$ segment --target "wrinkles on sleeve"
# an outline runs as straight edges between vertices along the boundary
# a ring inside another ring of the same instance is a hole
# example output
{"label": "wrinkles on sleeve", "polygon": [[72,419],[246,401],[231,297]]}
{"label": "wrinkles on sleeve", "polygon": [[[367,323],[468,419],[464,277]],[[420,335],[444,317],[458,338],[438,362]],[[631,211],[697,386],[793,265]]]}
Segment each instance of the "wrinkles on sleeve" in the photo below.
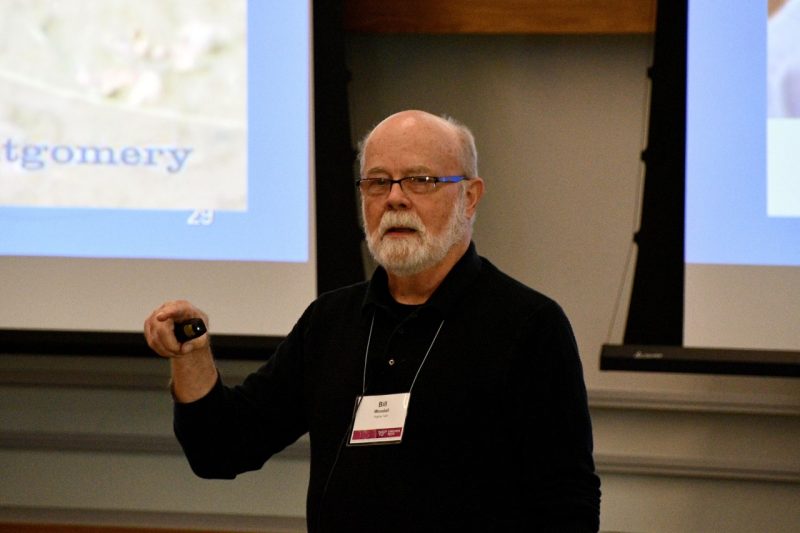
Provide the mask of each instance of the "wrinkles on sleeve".
{"label": "wrinkles on sleeve", "polygon": [[221,406],[224,400],[224,386],[219,375],[216,384],[208,394],[202,398],[190,403],[184,403],[174,402],[173,413],[173,426],[174,432],[194,473],[203,478],[233,479],[238,472],[223,460],[216,458],[225,454],[221,452],[225,440],[221,437],[226,433]]}
{"label": "wrinkles on sleeve", "polygon": [[550,300],[537,307],[524,323],[520,338],[521,371],[516,374],[518,395],[522,398],[534,398],[535,405],[531,406],[532,414],[524,438],[526,448],[534,454],[531,460],[526,463],[531,470],[525,473],[526,488],[539,515],[543,530],[550,526],[559,531],[559,527],[569,525],[572,532],[576,522],[585,526],[574,530],[596,531],[599,527],[600,483],[594,467],[592,431],[582,367],[575,338],[569,321],[558,304]]}
{"label": "wrinkles on sleeve", "polygon": [[307,431],[303,399],[303,348],[302,333],[305,327],[300,321],[265,364],[257,371],[249,375],[242,384],[234,387],[226,386],[219,377],[214,387],[205,397],[188,404],[174,403],[174,430],[193,471],[200,477],[230,479],[241,473],[258,469],[271,457],[295,441]]}

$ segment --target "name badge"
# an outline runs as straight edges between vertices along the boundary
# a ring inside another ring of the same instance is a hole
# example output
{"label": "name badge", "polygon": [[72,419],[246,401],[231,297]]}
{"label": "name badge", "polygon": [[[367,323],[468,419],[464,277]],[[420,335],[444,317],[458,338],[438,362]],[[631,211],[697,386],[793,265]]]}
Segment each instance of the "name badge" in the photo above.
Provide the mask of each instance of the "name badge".
{"label": "name badge", "polygon": [[360,445],[397,443],[401,441],[406,418],[408,405],[411,392],[385,395],[358,397],[352,430],[348,445]]}

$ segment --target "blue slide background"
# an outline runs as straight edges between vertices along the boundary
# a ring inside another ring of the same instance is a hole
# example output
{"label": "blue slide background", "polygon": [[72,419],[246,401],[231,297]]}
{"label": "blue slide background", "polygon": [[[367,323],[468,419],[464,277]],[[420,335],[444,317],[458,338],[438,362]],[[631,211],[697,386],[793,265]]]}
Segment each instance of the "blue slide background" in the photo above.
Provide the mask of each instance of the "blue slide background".
{"label": "blue slide background", "polygon": [[0,208],[0,256],[34,256],[306,262],[309,250],[309,46],[309,2],[268,2],[249,0],[248,8],[248,208],[246,212],[216,211],[211,225],[188,225],[189,211],[42,208]]}
{"label": "blue slide background", "polygon": [[724,0],[690,1],[689,9],[687,97],[686,221],[685,258],[687,263],[800,266],[800,218],[767,217],[766,145],[766,31],[767,10],[765,2],[738,2],[734,4]]}

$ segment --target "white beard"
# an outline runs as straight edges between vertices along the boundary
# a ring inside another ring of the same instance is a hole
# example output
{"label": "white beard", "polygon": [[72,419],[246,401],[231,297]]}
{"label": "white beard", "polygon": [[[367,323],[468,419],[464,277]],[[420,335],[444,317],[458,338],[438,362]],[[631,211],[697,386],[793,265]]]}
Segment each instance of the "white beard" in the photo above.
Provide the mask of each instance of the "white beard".
{"label": "white beard", "polygon": [[[466,196],[462,191],[441,234],[435,235],[428,231],[417,214],[409,211],[388,211],[382,216],[378,229],[366,235],[368,248],[374,260],[390,273],[399,276],[410,276],[421,272],[441,262],[455,245],[462,241],[470,226],[470,222],[466,214]],[[416,230],[407,237],[383,239],[385,232],[392,227],[403,227]],[[362,203],[362,215],[365,210]]]}

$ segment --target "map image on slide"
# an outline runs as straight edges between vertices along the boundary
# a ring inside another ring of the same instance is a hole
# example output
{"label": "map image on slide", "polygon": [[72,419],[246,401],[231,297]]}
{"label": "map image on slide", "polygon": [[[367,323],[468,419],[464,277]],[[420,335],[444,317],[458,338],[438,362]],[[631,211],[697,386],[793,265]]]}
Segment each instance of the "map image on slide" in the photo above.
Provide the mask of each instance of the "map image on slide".
{"label": "map image on slide", "polygon": [[248,208],[247,153],[247,2],[243,0],[108,0],[89,2],[78,0],[3,0],[0,4],[0,207],[13,207],[244,211]]}
{"label": "map image on slide", "polygon": [[689,3],[687,31],[686,179],[684,256],[687,264],[768,266],[787,267],[800,266],[800,117],[781,111],[796,96],[783,79],[792,72],[800,57],[800,16],[800,0],[771,0],[739,3],[733,10],[728,2],[693,1]]}
{"label": "map image on slide", "polygon": [[772,217],[800,217],[800,0],[770,0],[768,4],[767,45],[767,214]]}

